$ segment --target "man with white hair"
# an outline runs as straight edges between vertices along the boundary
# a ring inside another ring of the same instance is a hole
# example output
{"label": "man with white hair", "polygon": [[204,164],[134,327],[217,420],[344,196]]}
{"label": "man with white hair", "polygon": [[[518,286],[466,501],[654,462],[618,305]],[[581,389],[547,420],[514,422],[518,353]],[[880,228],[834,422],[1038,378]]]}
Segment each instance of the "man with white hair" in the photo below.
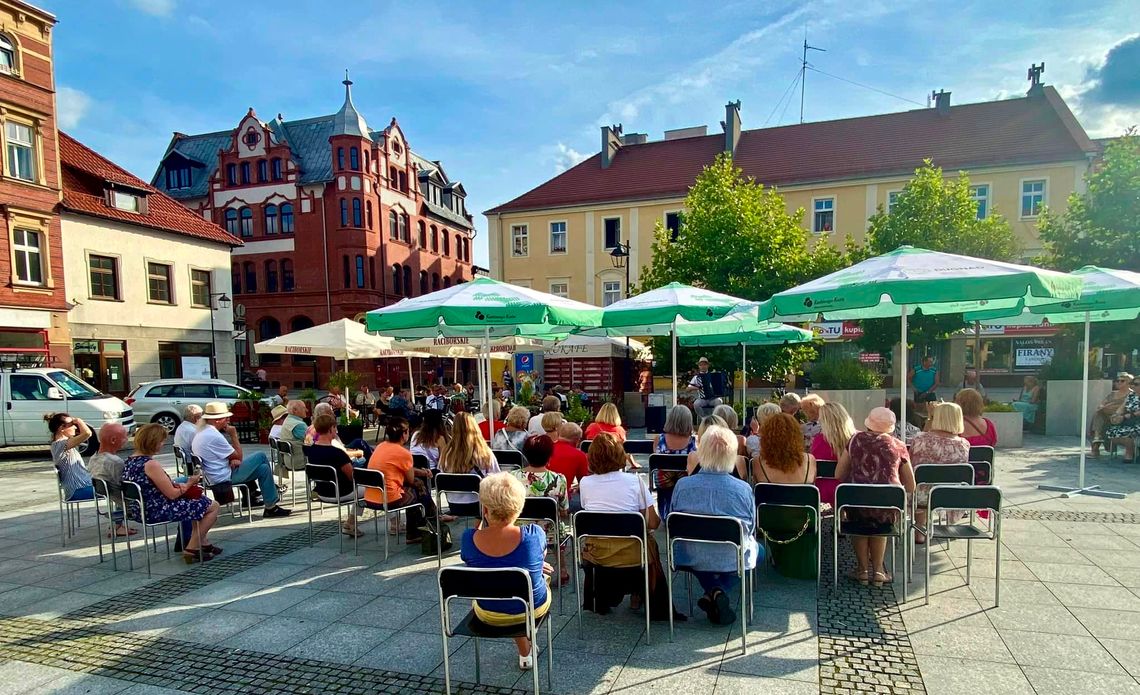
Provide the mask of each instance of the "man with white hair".
{"label": "man with white hair", "polygon": [[118,454],[128,438],[128,432],[122,424],[114,423],[105,423],[98,432],[99,448],[97,453],[92,456],[88,463],[88,468],[92,477],[106,482],[111,504],[116,510],[113,515],[117,522],[115,533],[119,538],[137,533],[122,524],[123,515],[118,502],[121,498],[121,487],[124,462]]}
{"label": "man with white hair", "polygon": [[789,391],[781,397],[779,404],[781,411],[794,417],[799,413],[801,405],[801,399],[795,392]]}
{"label": "man with white hair", "polygon": [[[755,521],[755,504],[752,490],[748,483],[732,476],[737,460],[738,442],[735,434],[723,426],[715,425],[708,428],[700,439],[696,453],[701,469],[696,473],[681,479],[675,484],[669,514],[681,512],[735,517],[742,522],[745,538],[745,571],[755,568],[758,549],[754,535]],[[696,578],[706,593],[697,603],[707,614],[712,623],[725,625],[734,623],[737,618],[727,595],[738,583],[736,551],[725,546],[679,541],[674,555],[677,565],[686,567]]]}
{"label": "man with white hair", "polygon": [[185,407],[183,414],[183,420],[176,429],[174,435],[174,445],[178,447],[189,455],[193,440],[199,429],[199,425],[203,411],[201,407],[195,404],[191,404]]}

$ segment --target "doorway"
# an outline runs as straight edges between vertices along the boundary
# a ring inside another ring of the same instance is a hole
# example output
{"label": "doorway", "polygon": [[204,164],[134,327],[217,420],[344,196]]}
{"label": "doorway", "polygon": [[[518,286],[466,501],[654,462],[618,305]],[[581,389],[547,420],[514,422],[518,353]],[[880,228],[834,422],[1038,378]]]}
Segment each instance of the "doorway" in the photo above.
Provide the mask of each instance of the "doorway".
{"label": "doorway", "polygon": [[130,389],[127,357],[125,341],[119,340],[74,340],[73,345],[74,364],[79,376],[102,392],[122,397],[126,395]]}

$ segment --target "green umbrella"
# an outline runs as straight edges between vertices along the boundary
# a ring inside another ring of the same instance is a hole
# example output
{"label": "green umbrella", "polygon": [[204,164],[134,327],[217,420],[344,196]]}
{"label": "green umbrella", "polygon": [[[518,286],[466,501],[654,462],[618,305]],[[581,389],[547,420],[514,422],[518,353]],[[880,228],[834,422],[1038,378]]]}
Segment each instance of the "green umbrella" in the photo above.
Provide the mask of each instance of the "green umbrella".
{"label": "green umbrella", "polygon": [[[1037,325],[1044,320],[1054,324],[1084,323],[1084,351],[1090,350],[1090,323],[1095,322],[1134,320],[1140,315],[1140,273],[1128,271],[1086,266],[1071,273],[1084,281],[1079,298],[1028,307],[1020,306],[1010,310],[995,310],[967,313],[966,319],[994,325]],[[1124,499],[1124,494],[1099,490],[1099,486],[1085,486],[1086,438],[1088,415],[1088,358],[1083,359],[1083,390],[1081,424],[1081,447],[1077,488],[1041,484],[1040,489],[1065,492],[1064,497],[1082,493]]]}
{"label": "green umbrella", "polygon": [[903,405],[900,419],[905,420],[907,317],[919,309],[924,314],[947,314],[998,308],[1010,309],[1078,298],[1082,280],[1072,275],[1020,265],[904,246],[898,249],[777,294],[759,306],[759,319],[790,321],[810,320],[820,313],[828,319],[858,319],[902,317],[901,345],[902,353],[900,387]]}

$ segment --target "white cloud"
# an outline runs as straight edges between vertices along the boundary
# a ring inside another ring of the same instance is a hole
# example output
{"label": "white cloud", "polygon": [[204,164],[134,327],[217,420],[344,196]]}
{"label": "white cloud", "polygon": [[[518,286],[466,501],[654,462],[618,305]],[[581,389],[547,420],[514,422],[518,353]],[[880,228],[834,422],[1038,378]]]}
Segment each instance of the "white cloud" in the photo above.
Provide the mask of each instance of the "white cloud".
{"label": "white cloud", "polygon": [[128,0],[129,4],[140,11],[154,16],[167,17],[173,14],[176,6],[176,0]]}
{"label": "white cloud", "polygon": [[556,146],[554,156],[556,173],[560,173],[578,164],[587,159],[591,155],[581,153],[565,144],[559,141]]}
{"label": "white cloud", "polygon": [[60,86],[57,92],[57,118],[59,126],[65,130],[71,130],[77,127],[92,105],[92,98],[82,91],[68,86]]}

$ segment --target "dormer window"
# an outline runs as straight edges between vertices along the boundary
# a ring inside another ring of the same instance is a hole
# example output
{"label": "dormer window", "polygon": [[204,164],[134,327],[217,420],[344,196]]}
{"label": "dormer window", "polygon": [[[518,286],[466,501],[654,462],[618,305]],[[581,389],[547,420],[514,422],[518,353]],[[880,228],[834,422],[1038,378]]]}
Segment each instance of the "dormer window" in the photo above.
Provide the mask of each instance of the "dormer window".
{"label": "dormer window", "polygon": [[16,46],[13,40],[4,34],[0,34],[0,73],[9,74],[14,74],[18,73],[17,57]]}
{"label": "dormer window", "polygon": [[169,166],[166,171],[166,189],[173,190],[188,188],[191,186],[192,178],[190,166]]}
{"label": "dormer window", "polygon": [[146,214],[146,202],[145,195],[139,192],[117,188],[111,188],[107,190],[106,201],[112,207],[119,210],[135,213]]}

